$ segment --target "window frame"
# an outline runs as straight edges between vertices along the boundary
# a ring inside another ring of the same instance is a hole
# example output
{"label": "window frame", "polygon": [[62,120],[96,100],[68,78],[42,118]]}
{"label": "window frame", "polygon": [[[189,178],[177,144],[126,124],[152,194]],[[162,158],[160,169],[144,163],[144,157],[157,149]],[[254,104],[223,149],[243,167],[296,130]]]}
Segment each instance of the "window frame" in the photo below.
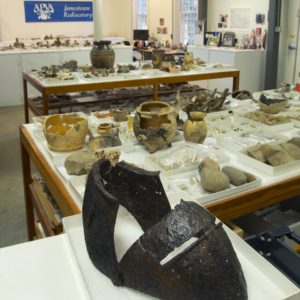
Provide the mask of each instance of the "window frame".
{"label": "window frame", "polygon": [[[149,9],[148,0],[135,0],[133,1],[132,12],[133,17],[132,20],[132,30],[137,29],[148,29],[149,25]],[[142,27],[144,28],[139,27],[137,23],[138,23],[137,6],[137,2],[139,1],[145,1],[147,6],[146,13],[146,28]]]}

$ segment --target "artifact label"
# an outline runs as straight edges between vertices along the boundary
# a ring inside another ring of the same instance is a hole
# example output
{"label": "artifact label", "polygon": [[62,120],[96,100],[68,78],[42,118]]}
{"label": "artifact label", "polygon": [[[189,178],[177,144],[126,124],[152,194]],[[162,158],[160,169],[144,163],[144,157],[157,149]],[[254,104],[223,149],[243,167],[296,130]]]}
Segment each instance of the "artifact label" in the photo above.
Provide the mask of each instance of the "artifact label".
{"label": "artifact label", "polygon": [[25,18],[26,22],[89,22],[93,21],[93,1],[83,2],[79,1],[75,2],[57,1],[33,1],[24,1]]}

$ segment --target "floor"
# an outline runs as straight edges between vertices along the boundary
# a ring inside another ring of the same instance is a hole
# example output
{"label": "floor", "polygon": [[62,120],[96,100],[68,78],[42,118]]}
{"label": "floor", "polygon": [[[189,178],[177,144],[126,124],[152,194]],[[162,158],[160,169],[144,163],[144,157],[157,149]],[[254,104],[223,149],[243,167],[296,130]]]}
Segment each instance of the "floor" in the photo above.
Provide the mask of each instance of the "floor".
{"label": "floor", "polygon": [[0,172],[0,247],[4,247],[28,241],[27,240],[24,199],[23,191],[22,172],[19,138],[18,126],[24,122],[24,113],[23,106],[15,106],[13,107],[0,107],[0,158],[1,156]]}

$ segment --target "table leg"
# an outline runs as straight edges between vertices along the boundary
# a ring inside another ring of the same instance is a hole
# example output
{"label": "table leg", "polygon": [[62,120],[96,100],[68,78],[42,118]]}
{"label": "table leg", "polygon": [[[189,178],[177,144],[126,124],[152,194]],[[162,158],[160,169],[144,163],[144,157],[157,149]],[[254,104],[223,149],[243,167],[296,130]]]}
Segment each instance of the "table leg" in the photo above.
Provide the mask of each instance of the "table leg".
{"label": "table leg", "polygon": [[31,201],[29,186],[32,183],[31,174],[30,159],[28,154],[23,144],[22,143],[22,133],[20,129],[21,150],[22,165],[23,179],[24,192],[25,202],[26,213],[27,223],[27,232],[29,241],[33,240],[35,236],[34,215],[34,210],[33,205]]}
{"label": "table leg", "polygon": [[23,86],[24,102],[24,109],[25,119],[25,123],[29,123],[29,116],[28,99],[28,93],[27,82],[24,78],[23,80]]}
{"label": "table leg", "polygon": [[158,92],[159,84],[153,84],[153,101],[157,101],[158,99]]}
{"label": "table leg", "polygon": [[238,75],[233,77],[233,90],[232,90],[233,92],[237,90],[239,90],[239,82],[240,78],[239,77],[239,72]]}
{"label": "table leg", "polygon": [[48,115],[49,111],[49,102],[48,104],[49,99],[47,93],[46,95],[45,91],[43,91],[43,115]]}

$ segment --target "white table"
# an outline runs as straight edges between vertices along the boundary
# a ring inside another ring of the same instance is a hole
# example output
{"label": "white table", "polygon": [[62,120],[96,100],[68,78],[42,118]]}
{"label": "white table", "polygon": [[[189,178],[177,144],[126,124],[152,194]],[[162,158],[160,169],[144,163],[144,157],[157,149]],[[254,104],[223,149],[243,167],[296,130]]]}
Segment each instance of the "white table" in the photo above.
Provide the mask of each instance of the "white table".
{"label": "white table", "polygon": [[[0,300],[14,300],[18,299],[27,300],[83,300],[96,299],[145,300],[156,299],[149,296],[124,287],[114,287],[110,280],[95,268],[88,257],[84,240],[80,215],[64,218],[64,226],[66,233],[58,236],[0,249]],[[231,241],[241,263],[247,283],[249,300],[281,300],[285,299],[296,300],[300,298],[300,290],[273,266],[265,260],[241,239],[225,227],[225,230]],[[132,223],[130,218],[118,216],[116,231],[117,236],[136,236],[136,231],[128,225]],[[117,237],[116,244],[120,241]]]}

